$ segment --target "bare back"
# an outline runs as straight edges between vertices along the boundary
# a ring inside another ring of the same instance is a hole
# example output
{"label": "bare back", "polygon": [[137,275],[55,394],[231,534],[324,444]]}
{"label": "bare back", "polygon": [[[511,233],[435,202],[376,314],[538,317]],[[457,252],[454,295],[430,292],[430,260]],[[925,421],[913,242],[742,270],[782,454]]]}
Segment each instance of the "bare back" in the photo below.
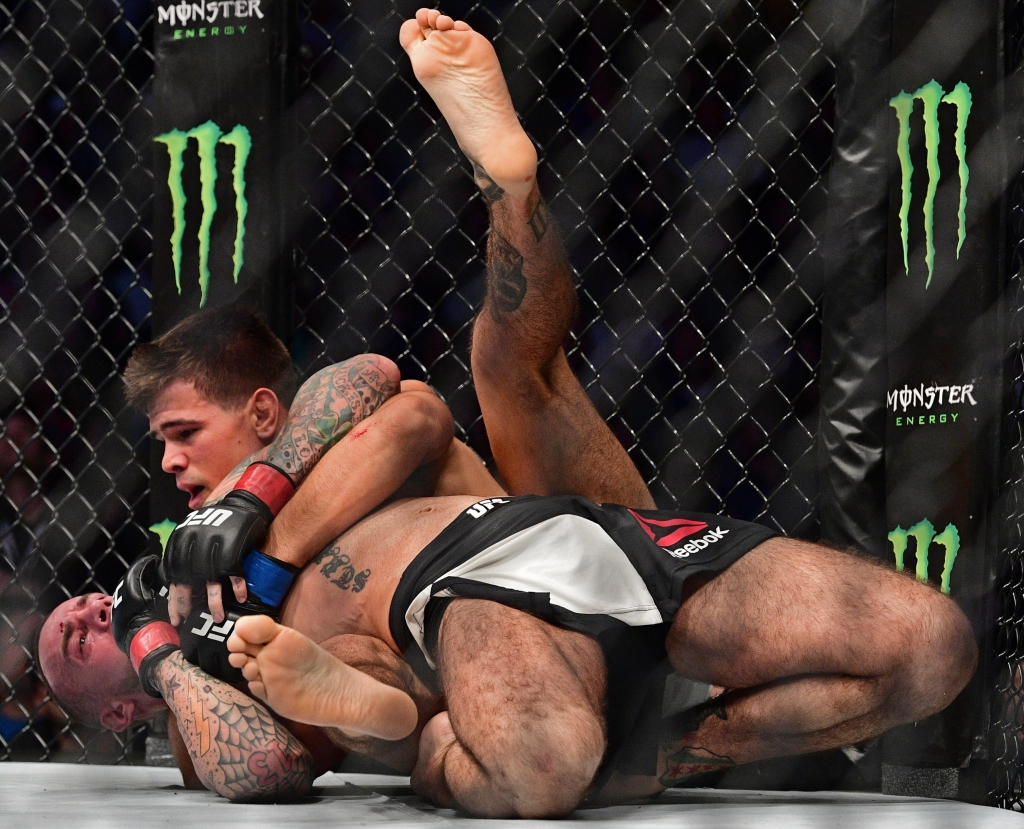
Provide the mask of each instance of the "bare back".
{"label": "bare back", "polygon": [[397,653],[398,649],[391,635],[388,620],[392,599],[404,571],[417,555],[462,511],[479,500],[479,496],[447,496],[407,499],[390,504],[361,520],[345,532],[307,566],[299,576],[284,605],[281,621],[320,643],[337,636],[355,634],[379,638]]}

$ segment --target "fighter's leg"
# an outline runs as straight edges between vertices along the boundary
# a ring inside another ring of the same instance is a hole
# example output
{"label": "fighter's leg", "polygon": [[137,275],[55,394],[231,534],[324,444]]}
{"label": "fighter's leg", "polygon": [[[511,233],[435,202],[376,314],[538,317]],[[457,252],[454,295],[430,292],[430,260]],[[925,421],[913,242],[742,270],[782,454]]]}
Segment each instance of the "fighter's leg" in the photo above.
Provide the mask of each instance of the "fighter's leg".
{"label": "fighter's leg", "polygon": [[537,153],[515,114],[495,51],[488,41],[465,24],[432,11],[422,10],[402,27],[401,38],[419,81],[434,99],[473,166],[475,178],[488,204],[491,226],[487,259],[487,294],[474,328],[472,360],[474,378],[493,453],[508,488],[514,493],[572,493],[640,508],[654,507],[645,483],[570,371],[562,346],[576,313],[577,303],[570,270],[555,224],[536,185]]}
{"label": "fighter's leg", "polygon": [[668,742],[675,743],[664,758],[666,783],[711,766],[849,745],[875,735],[895,725],[927,717],[948,705],[969,680],[978,658],[970,624],[954,602],[931,587],[864,558],[796,540],[779,538],[763,543],[720,574],[693,588],[676,615],[667,642],[672,665],[683,675],[730,689],[689,719]]}
{"label": "fighter's leg", "polygon": [[249,691],[281,715],[300,722],[340,729],[352,736],[367,735],[387,740],[399,740],[408,736],[416,727],[418,718],[417,707],[409,695],[346,664],[294,629],[278,624],[266,616],[247,616],[238,620],[227,644],[231,653],[229,660],[234,667],[240,668],[249,685]]}
{"label": "fighter's leg", "polygon": [[477,814],[498,817],[553,817],[569,813],[583,798],[601,762],[604,749],[604,729],[600,712],[604,685],[604,664],[599,647],[588,637],[553,627],[527,614],[486,600],[456,599],[446,610],[439,633],[437,660],[449,708],[426,725],[420,742],[420,759],[412,776],[415,789],[441,805],[456,805]]}

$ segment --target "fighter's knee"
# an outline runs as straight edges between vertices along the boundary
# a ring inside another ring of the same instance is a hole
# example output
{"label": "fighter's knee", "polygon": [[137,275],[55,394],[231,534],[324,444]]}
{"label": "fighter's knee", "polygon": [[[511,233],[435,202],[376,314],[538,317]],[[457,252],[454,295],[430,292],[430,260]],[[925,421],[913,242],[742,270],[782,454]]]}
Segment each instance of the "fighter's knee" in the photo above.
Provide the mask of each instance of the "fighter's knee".
{"label": "fighter's knee", "polygon": [[978,662],[978,650],[973,630],[966,616],[952,599],[925,585],[917,585],[907,610],[912,619],[900,640],[903,652],[897,656],[899,667],[894,673],[893,693],[905,720],[917,720],[938,712],[947,707],[967,684],[974,672]]}
{"label": "fighter's knee", "polygon": [[605,744],[603,730],[596,716],[584,715],[545,729],[547,736],[532,748],[527,762],[522,764],[521,771],[511,779],[514,808],[518,816],[524,818],[552,818],[567,815],[582,801],[593,781],[603,756]]}

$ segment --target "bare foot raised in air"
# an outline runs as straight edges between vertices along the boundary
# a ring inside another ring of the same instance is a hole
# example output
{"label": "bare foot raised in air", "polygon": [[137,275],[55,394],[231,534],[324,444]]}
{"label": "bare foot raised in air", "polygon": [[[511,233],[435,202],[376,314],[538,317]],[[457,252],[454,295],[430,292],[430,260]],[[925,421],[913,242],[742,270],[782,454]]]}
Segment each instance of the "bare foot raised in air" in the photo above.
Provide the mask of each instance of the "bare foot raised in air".
{"label": "bare foot raised in air", "polygon": [[277,713],[292,720],[320,726],[338,728],[351,736],[367,735],[387,740],[401,740],[413,731],[417,723],[417,710],[411,698],[403,692],[378,681],[335,658],[298,631],[278,624],[266,616],[248,616],[238,620],[228,642],[230,664],[241,670],[253,695],[266,703]]}
{"label": "bare foot raised in air", "polygon": [[435,10],[419,9],[414,20],[407,20],[400,29],[400,43],[410,56],[415,76],[435,102],[451,128],[459,145],[473,164],[475,178],[488,201],[495,201],[505,194],[525,198],[532,191],[537,169],[536,150],[518,120],[495,52],[489,41],[462,21],[457,21]]}

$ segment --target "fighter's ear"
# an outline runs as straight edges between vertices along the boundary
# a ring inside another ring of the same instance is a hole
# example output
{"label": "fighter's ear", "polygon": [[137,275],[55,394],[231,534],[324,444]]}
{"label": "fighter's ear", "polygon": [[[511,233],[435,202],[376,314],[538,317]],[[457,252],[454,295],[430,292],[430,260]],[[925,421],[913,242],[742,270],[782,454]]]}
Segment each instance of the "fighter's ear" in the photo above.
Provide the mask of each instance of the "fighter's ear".
{"label": "fighter's ear", "polygon": [[135,711],[135,703],[130,700],[118,700],[107,706],[100,715],[101,724],[106,728],[115,732],[124,731],[132,723]]}
{"label": "fighter's ear", "polygon": [[261,388],[255,391],[249,401],[248,407],[254,428],[259,439],[269,443],[275,436],[281,424],[281,418],[286,412],[280,404],[277,396],[271,389]]}

